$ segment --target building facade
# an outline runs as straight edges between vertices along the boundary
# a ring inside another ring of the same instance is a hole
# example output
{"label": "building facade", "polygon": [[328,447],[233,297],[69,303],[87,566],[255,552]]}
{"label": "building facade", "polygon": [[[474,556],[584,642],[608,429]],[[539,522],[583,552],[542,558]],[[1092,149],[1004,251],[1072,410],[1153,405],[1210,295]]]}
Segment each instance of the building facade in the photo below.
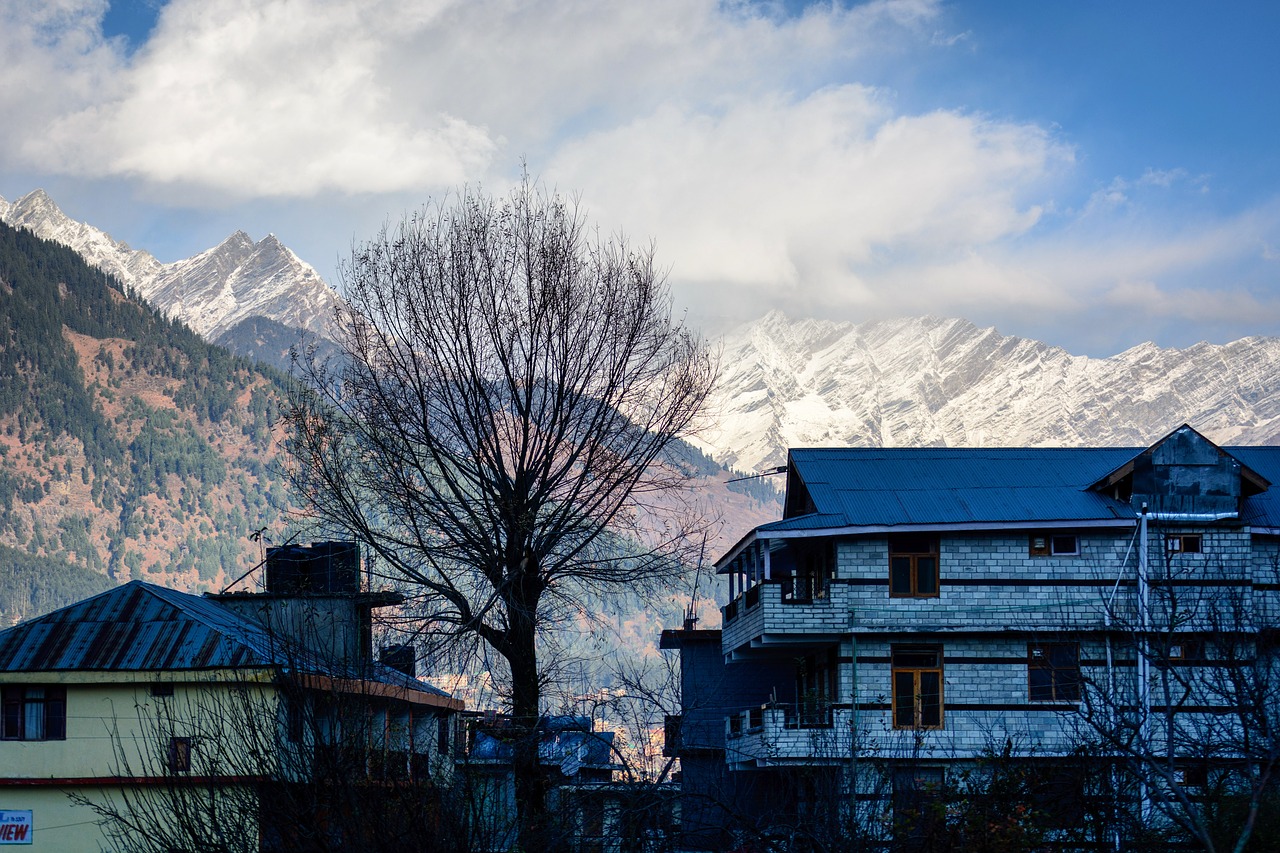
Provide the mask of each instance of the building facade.
{"label": "building facade", "polygon": [[0,823],[14,827],[35,850],[159,849],[302,850],[352,849],[389,833],[420,831],[439,817],[417,807],[426,791],[452,784],[455,731],[462,703],[406,672],[403,650],[393,650],[394,668],[373,658],[371,621],[373,609],[397,603],[394,596],[360,591],[358,565],[349,553],[341,559],[340,583],[310,568],[331,568],[332,542],[310,549],[291,549],[292,565],[271,565],[266,593],[195,596],[137,581],[0,632],[0,694],[3,698],[0,785]]}
{"label": "building facade", "polygon": [[[1247,729],[1272,717],[1271,657],[1280,571],[1280,447],[1220,448],[1186,425],[1147,448],[1025,449],[818,449],[790,451],[783,519],[751,530],[716,563],[729,588],[715,660],[705,656],[709,631],[668,631],[663,640],[701,673],[697,682],[730,685],[711,692],[687,688],[676,751],[684,758],[686,796],[710,801],[708,755],[722,764],[717,783],[737,798],[766,774],[784,775],[773,811],[756,809],[760,829],[798,833],[824,819],[842,822],[834,830],[884,838],[925,833],[922,798],[964,779],[973,787],[973,769],[1001,758],[1035,769],[1031,804],[1041,825],[1081,828],[1105,786],[1083,777],[1082,766],[1111,768],[1107,805],[1091,824],[1092,841],[1110,847],[1134,827],[1192,810],[1217,783],[1236,791],[1258,783],[1258,768],[1269,770],[1280,745]],[[1087,752],[1101,761],[1073,761]]]}

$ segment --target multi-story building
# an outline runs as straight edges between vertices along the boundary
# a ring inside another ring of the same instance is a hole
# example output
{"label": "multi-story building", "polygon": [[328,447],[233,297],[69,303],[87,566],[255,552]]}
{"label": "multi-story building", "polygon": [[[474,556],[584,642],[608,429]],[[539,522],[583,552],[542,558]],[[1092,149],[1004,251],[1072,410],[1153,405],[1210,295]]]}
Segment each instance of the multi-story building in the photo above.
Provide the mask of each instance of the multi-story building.
{"label": "multi-story building", "polygon": [[135,581],[1,632],[0,842],[7,833],[39,850],[155,849],[292,850],[354,849],[404,833],[437,831],[440,818],[429,792],[452,783],[456,721],[463,703],[413,676],[413,651],[399,645],[378,661],[372,655],[372,611],[399,602],[393,594],[362,591],[357,552],[352,544],[326,543],[311,547],[276,549],[268,556],[266,592],[197,596]]}
{"label": "multi-story building", "polygon": [[[776,809],[753,808],[762,826],[801,828],[816,815],[863,813],[862,831],[917,832],[920,797],[994,757],[1019,758],[1044,771],[1040,820],[1080,824],[1086,779],[1065,772],[1067,758],[1087,750],[1106,759],[1093,765],[1125,769],[1122,800],[1138,821],[1200,799],[1185,792],[1194,785],[1249,784],[1250,773],[1227,774],[1280,759],[1280,741],[1273,737],[1263,750],[1243,735],[1270,691],[1269,653],[1280,591],[1280,485],[1280,447],[1218,447],[1186,425],[1147,448],[1015,449],[795,449],[789,453],[783,519],[749,531],[716,564],[729,589],[720,631],[669,631],[663,637],[698,674],[685,680],[684,712],[673,748],[683,758],[686,801],[736,803],[768,778]],[[1099,833],[1119,833],[1114,821]]]}

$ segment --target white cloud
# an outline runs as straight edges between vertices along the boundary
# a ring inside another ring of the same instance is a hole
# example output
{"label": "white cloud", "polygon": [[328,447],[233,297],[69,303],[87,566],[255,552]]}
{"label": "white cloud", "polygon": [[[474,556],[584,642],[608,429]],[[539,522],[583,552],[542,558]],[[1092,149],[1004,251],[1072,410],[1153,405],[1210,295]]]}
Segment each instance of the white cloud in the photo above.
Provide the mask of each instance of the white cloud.
{"label": "white cloud", "polygon": [[1272,206],[1227,218],[1202,210],[1209,178],[1168,163],[1082,189],[1071,137],[1056,128],[961,108],[908,112],[892,89],[867,85],[938,51],[979,52],[983,33],[952,32],[940,0],[875,0],[852,7],[817,2],[798,14],[747,0],[650,0],[644,3],[590,3],[556,0],[169,0],[147,42],[134,53],[100,35],[106,0],[0,0],[0,115],[4,173],[72,176],[177,208],[216,204],[262,221],[265,230],[304,232],[316,243],[294,247],[321,264],[389,216],[466,181],[499,190],[525,155],[533,172],[567,192],[580,193],[594,220],[658,245],[659,260],[671,266],[681,304],[721,322],[751,319],[769,309],[852,319],[922,313],[955,314],[1023,329],[1046,316],[1063,326],[1127,331],[1125,311],[1154,300],[1150,323],[1244,311],[1259,319],[1274,316],[1276,302],[1254,277],[1230,278],[1246,257],[1261,265],[1280,241],[1280,213]]}
{"label": "white cloud", "polygon": [[37,90],[54,97],[45,105],[6,103],[36,120],[10,130],[24,159],[39,169],[89,177],[124,176],[161,186],[221,192],[239,198],[315,195],[329,190],[356,194],[447,186],[483,177],[498,157],[504,169],[524,152],[536,156],[552,149],[561,136],[618,123],[672,101],[706,104],[820,78],[834,65],[899,38],[936,14],[935,2],[908,0],[811,11],[797,18],[768,15],[752,4],[658,0],[642,4],[583,4],[557,0],[514,5],[496,0],[375,0],[170,0],[147,43],[129,58],[97,35],[104,4],[99,0],[42,17],[58,38],[34,38],[34,14],[0,6],[0,23],[21,46],[23,69],[43,72]]}
{"label": "white cloud", "polygon": [[882,305],[906,309],[912,292],[899,290],[886,270],[909,256],[917,266],[1019,235],[1034,227],[1042,212],[1034,199],[1071,164],[1072,150],[1035,126],[1002,123],[951,111],[900,117],[872,89],[840,85],[796,99],[778,95],[730,104],[716,114],[666,108],[621,127],[565,144],[545,174],[559,186],[581,189],[592,215],[606,223],[657,238],[661,258],[673,265],[674,279],[697,284],[702,302],[723,307],[728,299],[743,320],[789,294],[794,309]]}

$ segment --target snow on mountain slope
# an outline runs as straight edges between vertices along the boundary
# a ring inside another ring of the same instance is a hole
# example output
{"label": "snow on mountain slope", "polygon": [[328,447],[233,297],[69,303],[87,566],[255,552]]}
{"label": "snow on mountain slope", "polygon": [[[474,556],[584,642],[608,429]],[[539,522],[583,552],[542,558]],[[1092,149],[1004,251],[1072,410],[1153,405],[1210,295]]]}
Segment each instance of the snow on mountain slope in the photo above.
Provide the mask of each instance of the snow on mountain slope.
{"label": "snow on mountain slope", "polygon": [[16,227],[25,227],[40,237],[67,245],[96,267],[115,276],[165,314],[180,319],[210,341],[249,317],[261,316],[326,337],[332,337],[332,317],[339,298],[315,271],[271,235],[256,243],[240,230],[218,246],[190,258],[165,265],[146,252],[135,250],[97,228],[68,218],[43,190],[36,190],[11,203],[0,198],[0,220]]}
{"label": "snow on mountain slope", "polygon": [[1219,443],[1270,443],[1280,435],[1280,339],[1255,337],[1223,345],[1199,344],[1180,351],[1143,344],[1107,359],[1075,356],[1057,347],[980,328],[964,320],[927,317],[856,324],[787,319],[776,311],[727,335],[723,342],[723,376],[712,403],[713,428],[702,436],[703,447],[719,460],[746,472],[782,464],[790,446],[1049,446],[1146,444],[1186,421]]}
{"label": "snow on mountain slope", "polygon": [[[747,472],[783,464],[787,447],[832,445],[891,446],[1043,446],[1147,444],[1186,421],[1219,443],[1270,443],[1280,436],[1280,338],[1253,337],[1222,345],[1200,344],[1178,351],[1146,343],[1108,358],[1081,357],[1037,341],[1003,335],[960,319],[912,318],[859,324],[789,319],[777,311],[727,334],[722,343],[722,380],[711,402],[711,424],[698,443],[719,461]],[[211,340],[251,318],[262,317],[329,337],[337,296],[312,269],[271,235],[256,243],[241,231],[193,258],[166,264],[62,213],[43,191],[37,190],[11,204],[0,198],[0,219],[71,247],[96,266],[119,277],[165,313],[180,318]]]}

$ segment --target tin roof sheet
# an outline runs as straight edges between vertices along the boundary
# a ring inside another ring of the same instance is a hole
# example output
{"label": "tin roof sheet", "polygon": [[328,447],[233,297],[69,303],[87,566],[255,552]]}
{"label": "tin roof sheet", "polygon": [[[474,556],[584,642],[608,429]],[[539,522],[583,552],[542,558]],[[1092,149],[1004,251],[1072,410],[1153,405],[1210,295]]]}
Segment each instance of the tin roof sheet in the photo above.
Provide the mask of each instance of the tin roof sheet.
{"label": "tin roof sheet", "polygon": [[286,642],[263,625],[211,600],[139,581],[134,581],[0,632],[0,672],[74,671],[169,671],[271,667],[348,678],[361,678],[441,696],[448,693],[377,662],[362,670],[325,663],[312,653]]}
{"label": "tin roof sheet", "polygon": [[[785,518],[759,527],[758,533],[907,525],[1086,523],[1136,518],[1133,507],[1089,488],[1145,451],[1141,448],[815,448],[790,451],[788,489],[801,488],[808,494],[817,512]],[[1280,447],[1226,447],[1222,450],[1271,482],[1280,483]],[[1250,525],[1280,528],[1280,489],[1272,488],[1243,500],[1241,520]]]}
{"label": "tin roof sheet", "polygon": [[[1112,520],[1134,516],[1127,505],[1086,488],[1141,452],[1142,448],[1010,448],[988,449],[936,448],[837,448],[791,450],[789,468],[813,501],[818,515],[841,522],[837,526],[891,526],[895,525]],[[770,529],[798,529],[799,517],[765,526]]]}
{"label": "tin roof sheet", "polygon": [[1254,526],[1280,529],[1280,447],[1270,446],[1235,446],[1222,449],[1273,484],[1269,489],[1245,499],[1240,518],[1244,523]]}

